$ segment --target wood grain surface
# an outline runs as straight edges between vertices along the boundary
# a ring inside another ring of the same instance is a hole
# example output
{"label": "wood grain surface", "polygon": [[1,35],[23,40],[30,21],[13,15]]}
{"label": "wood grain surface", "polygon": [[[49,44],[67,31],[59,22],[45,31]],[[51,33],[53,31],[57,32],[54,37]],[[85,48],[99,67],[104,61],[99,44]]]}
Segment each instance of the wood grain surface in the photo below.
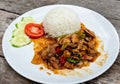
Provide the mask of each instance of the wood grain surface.
{"label": "wood grain surface", "polygon": [[[2,38],[5,31],[11,22],[19,16],[24,13],[32,9],[43,6],[47,5],[60,4],[69,4],[76,5],[88,8],[93,10],[101,14],[107,18],[115,27],[120,37],[120,0],[0,0],[0,84],[39,84],[37,83],[32,81],[25,78],[21,76],[17,73],[9,66],[4,57],[2,49]],[[111,68],[105,72],[105,73],[98,77],[94,79],[87,82],[81,84],[120,84],[120,54],[119,54],[117,59]]]}

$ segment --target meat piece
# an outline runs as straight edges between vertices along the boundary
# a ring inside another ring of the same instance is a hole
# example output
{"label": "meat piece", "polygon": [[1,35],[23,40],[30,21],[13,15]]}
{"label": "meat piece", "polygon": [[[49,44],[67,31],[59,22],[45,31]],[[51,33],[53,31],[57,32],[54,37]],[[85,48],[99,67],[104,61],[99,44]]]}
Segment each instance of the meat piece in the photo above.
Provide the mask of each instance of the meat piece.
{"label": "meat piece", "polygon": [[72,52],[75,53],[79,53],[79,51],[76,47],[76,49],[72,49]]}
{"label": "meat piece", "polygon": [[54,70],[54,68],[52,67],[50,62],[47,63],[47,68],[51,70]]}
{"label": "meat piece", "polygon": [[81,50],[83,45],[84,44],[78,44],[78,45],[77,49]]}
{"label": "meat piece", "polygon": [[90,48],[88,49],[87,50],[89,54],[93,54],[97,53],[97,50],[91,49]]}
{"label": "meat piece", "polygon": [[82,50],[86,50],[87,48],[86,44],[85,46],[84,44],[81,49]]}
{"label": "meat piece", "polygon": [[79,45],[77,44],[69,43],[71,44],[67,45],[73,48],[75,48]]}
{"label": "meat piece", "polygon": [[76,59],[74,60],[79,60],[79,57],[77,56],[73,56],[70,58]]}
{"label": "meat piece", "polygon": [[55,54],[56,53],[55,48],[51,47],[53,46],[48,46],[49,51],[48,56],[51,56]]}
{"label": "meat piece", "polygon": [[65,57],[70,57],[71,56],[71,52],[67,51],[69,50],[64,50],[63,55]]}
{"label": "meat piece", "polygon": [[93,56],[85,55],[84,54],[83,59],[85,59],[91,61],[95,58]]}
{"label": "meat piece", "polygon": [[77,49],[82,50],[87,50],[87,46],[83,44],[79,44],[77,48]]}
{"label": "meat piece", "polygon": [[59,63],[58,59],[56,59],[53,55],[49,60],[49,61],[52,67],[53,65],[53,68],[58,69],[59,69],[59,64],[57,63]]}
{"label": "meat piece", "polygon": [[91,36],[95,38],[96,37],[94,32],[89,30],[90,29],[84,28],[84,31]]}
{"label": "meat piece", "polygon": [[66,35],[66,36],[60,39],[59,39],[58,43],[62,45],[62,44],[66,43],[70,43],[71,41],[70,37],[71,39],[71,35]]}
{"label": "meat piece", "polygon": [[97,56],[101,54],[96,50],[92,49],[88,49],[87,51],[89,55],[90,53],[90,56]]}
{"label": "meat piece", "polygon": [[55,48],[57,48],[55,47],[59,45],[57,44],[52,44],[54,45],[49,45],[41,50],[39,53],[43,60],[44,59],[49,59],[49,57],[56,54]]}
{"label": "meat piece", "polygon": [[73,69],[74,68],[74,64],[68,63],[70,62],[65,62],[64,67],[66,67],[68,69]]}
{"label": "meat piece", "polygon": [[59,44],[54,44],[52,45],[48,45],[47,50],[48,48],[49,54],[48,52],[48,56],[51,56],[56,54],[56,50],[55,49],[58,45]]}
{"label": "meat piece", "polygon": [[78,43],[79,41],[78,35],[77,34],[73,34],[71,37],[72,43]]}
{"label": "meat piece", "polygon": [[85,55],[86,53],[86,51],[80,51],[81,56]]}
{"label": "meat piece", "polygon": [[41,57],[43,60],[47,59],[47,54],[48,56],[49,50],[47,48],[43,48],[39,53]]}
{"label": "meat piece", "polygon": [[81,50],[84,43],[84,40],[79,40],[77,49]]}
{"label": "meat piece", "polygon": [[91,48],[95,48],[95,46],[96,42],[93,40],[89,42],[88,43],[88,47]]}
{"label": "meat piece", "polygon": [[85,37],[85,40],[88,42],[92,40],[92,38],[90,37]]}
{"label": "meat piece", "polygon": [[83,62],[81,60],[76,66],[78,67],[76,68],[81,68],[83,66]]}

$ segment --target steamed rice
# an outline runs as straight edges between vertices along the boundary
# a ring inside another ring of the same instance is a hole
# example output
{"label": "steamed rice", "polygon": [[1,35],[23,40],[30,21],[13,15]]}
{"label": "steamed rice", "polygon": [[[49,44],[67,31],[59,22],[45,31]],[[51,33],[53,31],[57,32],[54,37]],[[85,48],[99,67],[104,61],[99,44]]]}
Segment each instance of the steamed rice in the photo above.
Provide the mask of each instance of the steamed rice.
{"label": "steamed rice", "polygon": [[45,17],[43,21],[43,25],[44,27],[45,33],[47,33],[53,37],[57,37],[62,35],[74,33],[76,31],[80,30],[80,22],[79,18],[76,13],[72,10],[68,8],[63,7],[60,7],[53,9],[50,11],[48,13]]}

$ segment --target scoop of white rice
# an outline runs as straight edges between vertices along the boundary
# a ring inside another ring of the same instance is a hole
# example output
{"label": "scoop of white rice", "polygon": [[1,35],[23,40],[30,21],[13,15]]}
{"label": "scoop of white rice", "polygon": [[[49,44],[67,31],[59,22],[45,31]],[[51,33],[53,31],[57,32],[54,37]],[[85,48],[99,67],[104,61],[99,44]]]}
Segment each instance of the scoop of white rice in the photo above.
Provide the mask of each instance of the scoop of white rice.
{"label": "scoop of white rice", "polygon": [[43,21],[43,25],[44,27],[45,33],[47,33],[53,37],[57,37],[62,35],[74,33],[76,31],[80,30],[80,22],[79,18],[76,13],[72,10],[68,8],[64,7],[60,7],[53,9],[50,11],[48,13],[45,17]]}

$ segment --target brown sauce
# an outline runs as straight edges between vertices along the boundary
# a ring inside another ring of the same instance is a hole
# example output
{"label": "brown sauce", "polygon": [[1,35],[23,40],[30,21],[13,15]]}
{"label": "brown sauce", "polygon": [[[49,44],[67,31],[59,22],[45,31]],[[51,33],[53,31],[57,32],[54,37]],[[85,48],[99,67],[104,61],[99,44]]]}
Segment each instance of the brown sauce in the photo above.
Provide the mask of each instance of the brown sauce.
{"label": "brown sauce", "polygon": [[[99,43],[99,42],[96,36],[93,31],[88,30],[82,23],[81,26],[81,30],[75,33],[70,35],[66,35],[59,38],[53,38],[44,36],[39,38],[40,39],[32,39],[32,40],[34,44],[34,56],[31,62],[34,64],[39,65],[37,64],[42,64],[47,68],[51,70],[55,73],[58,74],[58,70],[63,70],[65,69],[72,70],[76,68],[81,68],[85,66],[89,66],[91,62],[93,62],[99,57],[101,53],[97,51],[97,50]],[[56,47],[59,47],[60,51],[56,51]],[[69,44],[66,44],[67,43]]]}

